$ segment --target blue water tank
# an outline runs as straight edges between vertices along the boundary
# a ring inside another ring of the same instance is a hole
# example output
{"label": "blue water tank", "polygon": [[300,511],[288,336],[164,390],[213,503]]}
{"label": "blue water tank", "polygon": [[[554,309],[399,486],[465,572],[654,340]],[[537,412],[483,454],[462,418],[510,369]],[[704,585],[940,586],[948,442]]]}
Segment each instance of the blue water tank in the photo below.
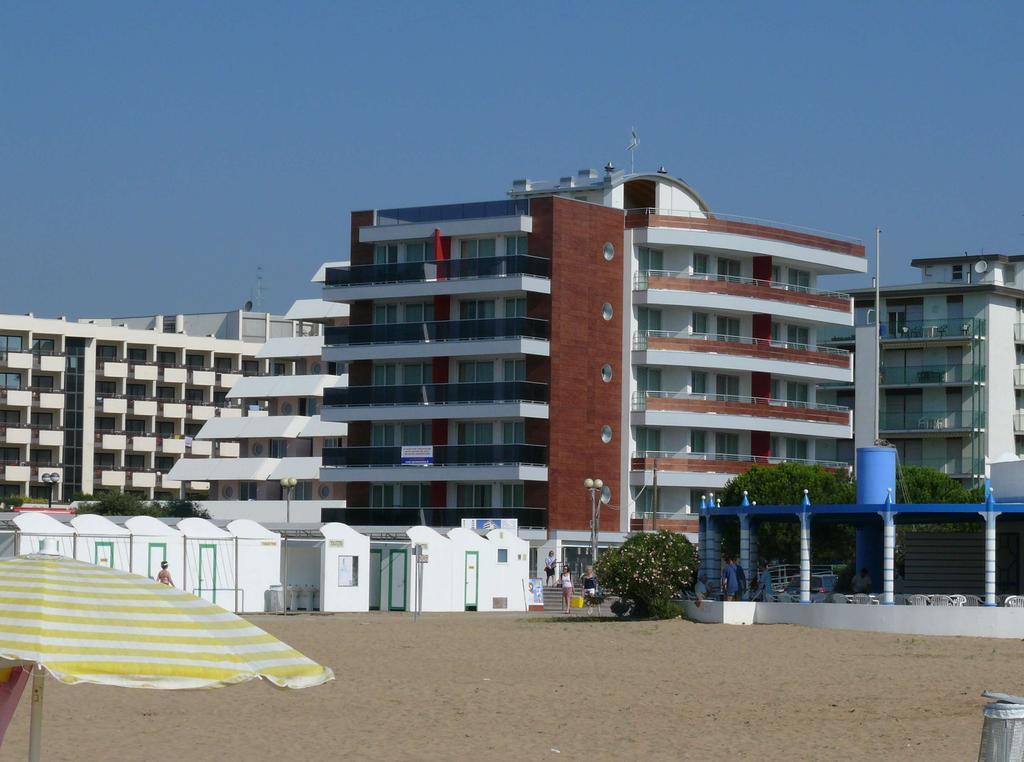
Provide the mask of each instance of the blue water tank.
{"label": "blue water tank", "polygon": [[895,449],[886,447],[866,447],[857,449],[855,473],[856,479],[856,498],[858,504],[880,504],[885,502],[887,494],[891,491],[893,503],[896,501],[896,462],[897,454]]}

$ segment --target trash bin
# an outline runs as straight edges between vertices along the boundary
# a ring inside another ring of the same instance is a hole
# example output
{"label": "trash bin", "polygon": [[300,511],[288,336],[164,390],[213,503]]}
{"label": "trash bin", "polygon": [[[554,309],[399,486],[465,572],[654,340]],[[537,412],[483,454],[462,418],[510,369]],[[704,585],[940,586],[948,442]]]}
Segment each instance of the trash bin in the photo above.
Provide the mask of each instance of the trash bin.
{"label": "trash bin", "polygon": [[284,611],[284,595],[282,585],[271,585],[268,592],[269,601],[268,610],[272,613],[280,613]]}
{"label": "trash bin", "polygon": [[299,596],[301,589],[298,585],[287,585],[288,595],[288,611],[299,611]]}
{"label": "trash bin", "polygon": [[[987,704],[983,710],[984,721],[978,760],[982,762],[1003,762],[1007,760],[1024,760],[1024,703],[1002,700],[995,703]],[[1006,699],[1018,698],[1006,696]]]}

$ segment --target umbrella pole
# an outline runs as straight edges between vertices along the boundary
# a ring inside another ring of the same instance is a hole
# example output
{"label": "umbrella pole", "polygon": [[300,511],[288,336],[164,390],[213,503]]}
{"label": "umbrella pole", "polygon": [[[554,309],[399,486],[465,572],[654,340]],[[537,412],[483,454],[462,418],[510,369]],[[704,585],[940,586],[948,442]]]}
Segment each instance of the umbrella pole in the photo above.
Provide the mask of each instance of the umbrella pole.
{"label": "umbrella pole", "polygon": [[45,676],[41,666],[37,664],[33,667],[32,678],[31,710],[30,731],[29,762],[39,762],[41,757],[44,682]]}

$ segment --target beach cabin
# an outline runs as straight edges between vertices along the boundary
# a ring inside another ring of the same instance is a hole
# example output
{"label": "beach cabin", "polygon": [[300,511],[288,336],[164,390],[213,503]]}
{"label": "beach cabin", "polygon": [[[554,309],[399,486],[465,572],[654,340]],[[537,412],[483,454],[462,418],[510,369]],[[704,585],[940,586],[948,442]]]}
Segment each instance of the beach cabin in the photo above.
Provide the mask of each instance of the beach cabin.
{"label": "beach cabin", "polygon": [[51,516],[41,513],[24,513],[14,517],[13,522],[17,528],[16,555],[21,555],[40,552],[43,539],[54,539],[56,551],[59,555],[74,559],[76,542],[75,531],[73,527],[62,523]]}
{"label": "beach cabin", "polygon": [[[422,611],[437,612],[461,611],[462,597],[461,586],[456,590],[453,581],[453,557],[452,542],[445,536],[426,526],[415,526],[405,531],[414,548],[419,547],[428,559],[422,566]],[[417,601],[417,574],[415,552],[409,555],[410,567],[409,584],[412,603]]]}
{"label": "beach cabin", "polygon": [[180,589],[184,583],[184,540],[180,531],[158,519],[150,516],[136,516],[125,520],[124,527],[130,532],[131,550],[131,572],[156,580],[162,561],[167,561],[172,578]]}
{"label": "beach cabin", "polygon": [[493,609],[492,587],[497,559],[496,546],[475,532],[461,527],[450,530],[446,535],[451,541],[453,557],[452,572],[455,595],[453,610],[460,611],[489,611]]}
{"label": "beach cabin", "polygon": [[409,543],[398,541],[372,541],[370,549],[369,592],[369,610],[400,611],[409,610],[411,598],[409,596],[412,557]]}
{"label": "beach cabin", "polygon": [[491,588],[493,609],[498,610],[524,611],[528,610],[527,587],[529,580],[529,542],[518,537],[517,532],[499,528],[486,533],[487,540],[494,546],[495,558]]}
{"label": "beach cabin", "polygon": [[319,581],[319,610],[326,612],[364,612],[369,610],[369,597],[370,539],[343,523],[332,522],[322,526],[320,531],[324,538],[321,544],[321,573]]}
{"label": "beach cabin", "polygon": [[267,594],[273,586],[281,585],[281,536],[248,519],[238,519],[227,524],[226,531],[236,539],[234,550],[237,554],[238,612],[261,613],[271,610]]}
{"label": "beach cabin", "polygon": [[77,534],[76,555],[77,560],[130,572],[132,564],[132,544],[129,530],[114,523],[106,517],[93,514],[76,515],[70,522]]}
{"label": "beach cabin", "polygon": [[205,519],[190,517],[180,521],[177,525],[183,536],[184,546],[180,585],[185,591],[237,612],[241,603],[241,596],[236,581],[238,577],[238,556],[236,552],[236,537]]}

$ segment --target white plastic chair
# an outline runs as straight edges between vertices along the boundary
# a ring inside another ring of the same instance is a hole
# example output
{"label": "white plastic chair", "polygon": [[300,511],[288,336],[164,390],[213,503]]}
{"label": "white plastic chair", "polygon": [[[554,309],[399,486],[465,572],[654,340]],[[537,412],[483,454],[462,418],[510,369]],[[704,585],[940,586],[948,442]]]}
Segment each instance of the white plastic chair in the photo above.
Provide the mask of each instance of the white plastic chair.
{"label": "white plastic chair", "polygon": [[907,605],[916,606],[928,606],[929,601],[927,596],[919,594],[913,594],[907,596],[905,601]]}
{"label": "white plastic chair", "polygon": [[952,606],[960,607],[965,606],[967,601],[966,596],[959,594],[953,594],[948,597],[950,597]]}
{"label": "white plastic chair", "polygon": [[1005,607],[1024,608],[1024,596],[1019,596],[1016,595],[1012,596],[1008,596],[1005,600],[1003,604]]}
{"label": "white plastic chair", "polygon": [[799,601],[798,599],[791,595],[784,592],[782,592],[775,595],[775,601],[780,602],[785,602],[790,603]]}
{"label": "white plastic chair", "polygon": [[849,603],[864,605],[871,605],[871,599],[869,595],[863,593],[851,595]]}
{"label": "white plastic chair", "polygon": [[952,598],[948,595],[937,594],[929,596],[929,604],[932,606],[953,606],[954,604]]}
{"label": "white plastic chair", "polygon": [[962,597],[965,599],[962,605],[972,607],[982,606],[982,600],[978,595],[969,594]]}
{"label": "white plastic chair", "polygon": [[848,604],[847,595],[839,593],[835,593],[830,596],[830,602],[840,604]]}

